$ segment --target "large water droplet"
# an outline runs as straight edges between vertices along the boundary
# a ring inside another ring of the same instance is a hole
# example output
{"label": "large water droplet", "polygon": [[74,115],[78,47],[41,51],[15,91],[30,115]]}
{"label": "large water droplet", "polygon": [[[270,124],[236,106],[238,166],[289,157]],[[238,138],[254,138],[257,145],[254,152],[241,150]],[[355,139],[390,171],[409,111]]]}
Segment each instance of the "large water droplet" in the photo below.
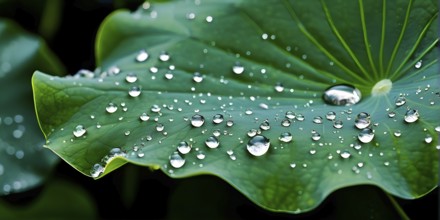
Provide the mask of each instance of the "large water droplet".
{"label": "large water droplet", "polygon": [[171,166],[177,169],[177,168],[181,168],[185,163],[185,160],[177,151],[175,152],[169,157],[170,163]]}
{"label": "large water droplet", "polygon": [[141,93],[141,88],[137,86],[134,86],[130,88],[129,92],[128,92],[131,97],[138,97]]}
{"label": "large water droplet", "polygon": [[149,56],[149,55],[145,50],[141,50],[136,57],[136,61],[139,62],[143,62],[147,60]]}
{"label": "large water droplet", "polygon": [[112,103],[109,103],[106,108],[106,110],[108,113],[112,113],[116,112],[118,108],[116,104]]}
{"label": "large water droplet", "polygon": [[182,154],[186,154],[190,152],[191,150],[191,145],[190,145],[185,141],[181,141],[177,146],[177,150]]}
{"label": "large water droplet", "polygon": [[359,129],[363,129],[369,127],[371,123],[370,114],[365,112],[362,112],[358,114],[355,119],[355,126]]}
{"label": "large water droplet", "polygon": [[233,73],[237,74],[241,74],[243,73],[245,69],[244,66],[242,66],[238,61],[237,64],[236,62],[232,68]]}
{"label": "large water droplet", "polygon": [[339,84],[341,85],[336,85],[329,88],[324,92],[323,98],[325,102],[332,105],[336,105],[340,106],[343,105],[347,106],[352,105],[358,103],[361,99],[361,92],[356,88],[352,86],[345,84]]}
{"label": "large water droplet", "polygon": [[291,133],[289,132],[283,132],[285,133],[281,133],[279,137],[279,140],[283,142],[287,142],[285,143],[291,142],[293,138]]}
{"label": "large water droplet", "polygon": [[205,120],[203,116],[198,114],[196,114],[192,116],[191,119],[191,125],[194,127],[200,127],[204,124]]}
{"label": "large water droplet", "polygon": [[270,146],[270,142],[269,139],[261,135],[256,135],[250,139],[247,145],[247,149],[249,153],[255,156],[261,156],[265,154],[268,150]]}
{"label": "large water droplet", "polygon": [[218,124],[222,122],[223,122],[224,118],[222,114],[217,114],[213,116],[213,123]]}
{"label": "large water droplet", "polygon": [[213,149],[218,147],[220,143],[219,143],[218,139],[214,136],[211,136],[207,138],[205,142],[206,146]]}
{"label": "large water droplet", "polygon": [[77,125],[74,130],[73,133],[73,134],[75,137],[79,137],[83,136],[86,132],[86,130],[83,125]]}
{"label": "large water droplet", "polygon": [[362,142],[363,143],[367,143],[371,142],[374,137],[374,133],[372,129],[368,128],[363,128],[365,129],[362,129],[358,135],[358,140]]}
{"label": "large water droplet", "polygon": [[418,110],[412,109],[408,109],[404,117],[405,122],[410,123],[412,123],[418,120],[419,119],[419,115]]}

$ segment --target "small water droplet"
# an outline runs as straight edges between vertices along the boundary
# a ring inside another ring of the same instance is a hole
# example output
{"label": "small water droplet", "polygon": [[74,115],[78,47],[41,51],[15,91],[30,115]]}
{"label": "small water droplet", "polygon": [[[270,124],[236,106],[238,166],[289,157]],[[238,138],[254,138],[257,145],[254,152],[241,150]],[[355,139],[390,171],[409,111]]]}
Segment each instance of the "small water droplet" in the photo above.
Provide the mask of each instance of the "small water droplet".
{"label": "small water droplet", "polygon": [[141,121],[148,121],[150,117],[147,113],[142,113],[139,117]]}
{"label": "small water droplet", "polygon": [[241,74],[243,73],[245,69],[244,66],[243,66],[238,62],[236,62],[232,68],[233,73],[237,74]]}
{"label": "small water droplet", "polygon": [[74,130],[73,133],[73,134],[75,137],[79,137],[83,136],[86,132],[86,130],[83,125],[77,125]]}
{"label": "small water droplet", "polygon": [[156,131],[160,132],[164,130],[164,125],[160,123],[157,123],[156,126]]}
{"label": "small water droplet", "polygon": [[137,81],[137,79],[138,79],[136,74],[134,73],[129,73],[125,76],[127,77],[125,78],[128,83],[133,83]]}
{"label": "small water droplet", "polygon": [[134,86],[130,88],[129,92],[128,92],[131,97],[138,97],[141,93],[141,88],[137,86]]}
{"label": "small water droplet", "polygon": [[170,54],[169,56],[168,52],[164,51],[162,51],[159,56],[159,60],[165,62],[169,60],[170,58]]}
{"label": "small water droplet", "polygon": [[351,156],[350,152],[348,151],[342,151],[340,154],[341,158],[346,159],[350,158]]}
{"label": "small water droplet", "polygon": [[395,132],[393,133],[395,137],[400,137],[401,135],[401,131],[399,130],[395,130],[397,131],[393,131]]}
{"label": "small water droplet", "polygon": [[205,22],[211,23],[213,21],[213,17],[211,16],[207,16],[205,20],[207,21]]}
{"label": "small water droplet", "polygon": [[205,159],[206,155],[201,151],[199,151],[196,156],[199,160],[201,160]]}
{"label": "small water droplet", "polygon": [[213,149],[218,147],[220,143],[219,143],[218,139],[214,136],[211,136],[207,138],[205,142],[205,145],[210,148]]}
{"label": "small water droplet", "polygon": [[440,133],[440,126],[436,126],[435,129],[435,131]]}
{"label": "small water droplet", "polygon": [[394,118],[396,114],[394,111],[392,111],[388,113],[388,115],[390,118]]}
{"label": "small water droplet", "polygon": [[198,114],[196,114],[192,116],[191,119],[191,125],[194,127],[200,127],[204,124],[205,120],[203,116]]}
{"label": "small water droplet", "polygon": [[199,72],[195,72],[193,76],[193,80],[194,82],[199,83],[203,81],[203,77]]}
{"label": "small water droplet", "polygon": [[424,140],[425,142],[425,143],[429,144],[433,141],[433,137],[431,135],[427,135]]}
{"label": "small water droplet", "polygon": [[97,163],[93,165],[90,171],[90,173],[93,178],[97,178],[98,177],[103,173],[105,168],[104,168],[101,164]]}
{"label": "small water droplet", "polygon": [[181,168],[185,163],[186,162],[184,158],[183,158],[177,151],[173,153],[169,158],[170,164],[172,167],[178,169],[176,168]]}
{"label": "small water droplet", "polygon": [[355,126],[359,129],[363,129],[369,127],[371,123],[370,114],[365,112],[362,112],[358,114],[355,119]]}
{"label": "small water droplet", "polygon": [[343,127],[343,122],[340,120],[336,120],[335,122],[334,120],[333,126],[334,128],[339,129]]}
{"label": "small water droplet", "polygon": [[152,113],[153,112],[156,113],[160,112],[161,108],[159,105],[153,104],[155,105],[152,105],[150,109]]}
{"label": "small water droplet", "polygon": [[296,114],[295,113],[291,111],[287,111],[285,114],[285,117],[288,119],[295,119],[296,118]]}
{"label": "small water droplet", "polygon": [[296,167],[296,163],[291,163],[289,164],[291,168],[295,168]]}
{"label": "small water droplet", "polygon": [[255,156],[261,156],[265,154],[268,150],[270,146],[270,142],[269,139],[261,135],[256,135],[250,139],[247,145],[247,149],[249,153]]}
{"label": "small water droplet", "polygon": [[137,157],[141,158],[145,156],[145,153],[141,151],[140,150],[137,154]]}
{"label": "small water droplet", "polygon": [[395,103],[395,105],[399,107],[405,104],[406,102],[406,98],[403,96],[398,96],[400,97],[396,98]]}
{"label": "small water droplet", "polygon": [[417,70],[418,69],[422,67],[422,60],[419,60],[419,62],[418,60],[414,66]]}
{"label": "small water droplet", "polygon": [[293,138],[291,133],[289,132],[283,132],[285,133],[281,133],[279,137],[279,140],[283,142],[287,142],[285,143],[291,142]]}
{"label": "small water droplet", "polygon": [[368,128],[365,128],[361,130],[358,135],[358,140],[362,142],[363,143],[367,143],[371,142],[374,137],[374,133],[372,129]]}
{"label": "small water droplet", "polygon": [[276,92],[283,92],[284,91],[284,87],[282,83],[281,82],[277,82],[274,88]]}
{"label": "small water droplet", "polygon": [[312,140],[317,141],[321,139],[321,135],[317,132],[313,132],[315,133],[312,133],[312,138],[311,136]]}
{"label": "small water droplet", "polygon": [[284,127],[289,127],[291,124],[290,120],[286,118],[281,121],[281,125]]}
{"label": "small water droplet", "polygon": [[304,115],[303,115],[299,113],[297,114],[296,115],[296,120],[300,121],[304,121],[305,119]]}
{"label": "small water droplet", "polygon": [[139,62],[143,62],[147,60],[149,56],[149,55],[145,50],[141,50],[136,57],[136,61]]}
{"label": "small water droplet", "polygon": [[181,141],[177,146],[177,150],[182,154],[186,154],[190,152],[191,150],[191,145],[190,145],[185,141]]}
{"label": "small water droplet", "polygon": [[248,137],[254,137],[257,133],[258,131],[255,129],[250,129],[247,133]]}
{"label": "small water droplet", "polygon": [[116,112],[118,108],[116,104],[112,103],[109,103],[106,108],[106,110],[108,113],[112,113]]}
{"label": "small water droplet", "polygon": [[328,120],[333,121],[336,117],[336,113],[333,111],[329,111],[328,113],[327,111],[326,118]]}
{"label": "small water droplet", "polygon": [[418,110],[412,109],[408,109],[404,117],[405,122],[410,123],[412,123],[418,120],[419,119],[419,115]]}
{"label": "small water droplet", "polygon": [[321,116],[317,116],[313,118],[313,123],[318,124],[322,124],[322,117]]}
{"label": "small water droplet", "polygon": [[222,114],[217,114],[213,116],[213,123],[218,124],[223,122],[224,118]]}
{"label": "small water droplet", "polygon": [[263,122],[260,124],[260,129],[265,130],[269,130],[270,129],[270,125],[268,121],[267,120]]}
{"label": "small water droplet", "polygon": [[234,125],[234,121],[232,120],[228,120],[226,124],[228,127],[232,127]]}
{"label": "small water droplet", "polygon": [[323,97],[324,101],[329,104],[341,106],[342,105],[347,106],[352,105],[358,103],[361,99],[361,92],[356,88],[350,85],[344,84],[339,84],[341,85],[336,85],[329,88],[325,90]]}

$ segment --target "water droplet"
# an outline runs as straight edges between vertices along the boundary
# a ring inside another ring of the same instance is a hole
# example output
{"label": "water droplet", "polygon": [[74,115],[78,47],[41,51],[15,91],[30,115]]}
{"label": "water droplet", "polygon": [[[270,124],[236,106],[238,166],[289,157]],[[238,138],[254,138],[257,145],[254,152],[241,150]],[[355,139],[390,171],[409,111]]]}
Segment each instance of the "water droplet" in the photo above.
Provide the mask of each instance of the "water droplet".
{"label": "water droplet", "polygon": [[265,130],[269,130],[270,129],[270,125],[268,121],[267,120],[263,122],[260,124],[260,129]]}
{"label": "water droplet", "polygon": [[388,113],[388,116],[391,118],[395,117],[396,113],[393,111],[392,111]]}
{"label": "water droplet", "polygon": [[248,137],[254,137],[257,133],[258,131],[255,129],[250,129],[247,133]]}
{"label": "water droplet", "polygon": [[304,121],[305,119],[304,115],[303,115],[299,113],[297,114],[296,115],[296,119],[299,121]]}
{"label": "water droplet", "polygon": [[317,132],[313,132],[315,133],[312,133],[312,138],[311,136],[312,140],[317,141],[321,139],[321,135]]}
{"label": "water droplet", "polygon": [[399,130],[395,130],[397,131],[393,131],[395,132],[393,133],[395,137],[400,137],[401,135],[401,131]]}
{"label": "water droplet", "polygon": [[86,132],[86,130],[83,125],[77,125],[74,130],[73,133],[73,134],[75,137],[79,137],[83,136]]}
{"label": "water droplet", "polygon": [[234,121],[232,120],[228,120],[226,124],[228,127],[232,127],[234,125]]}
{"label": "water droplet", "polygon": [[350,158],[351,156],[350,152],[348,151],[342,151],[340,154],[341,158],[346,159]]}
{"label": "water droplet", "polygon": [[217,114],[213,116],[213,123],[218,124],[223,122],[224,118],[222,114]]}
{"label": "water droplet", "polygon": [[432,142],[433,138],[431,135],[427,135],[424,140],[426,142],[424,143],[430,144]]}
{"label": "water droplet", "polygon": [[138,79],[136,74],[134,73],[129,73],[125,76],[127,77],[125,78],[128,83],[133,83],[137,81],[137,79]]}
{"label": "water droplet", "polygon": [[247,145],[247,149],[249,153],[255,156],[261,156],[265,154],[268,150],[270,146],[270,140],[265,137],[261,135],[256,135],[250,139]]}
{"label": "water droplet", "polygon": [[141,121],[148,121],[150,117],[147,113],[142,113],[139,117]]}
{"label": "water droplet", "polygon": [[318,124],[322,124],[322,117],[321,116],[317,116],[313,118],[313,123]]}
{"label": "water droplet", "polygon": [[202,160],[207,156],[201,151],[199,151],[196,156],[198,159]]}
{"label": "water droplet", "polygon": [[194,82],[199,83],[203,81],[203,77],[199,72],[195,72],[193,76],[193,80]]}
{"label": "water droplet", "polygon": [[286,118],[287,119],[283,119],[281,122],[281,125],[284,127],[289,127],[291,124],[290,120]]}
{"label": "water droplet", "polygon": [[130,88],[129,92],[128,92],[131,97],[138,97],[141,93],[141,88],[137,86],[134,86]]}
{"label": "water droplet", "polygon": [[172,167],[178,169],[176,168],[181,168],[185,163],[186,162],[184,158],[176,151],[177,152],[175,152],[169,157],[170,163],[170,164]]}
{"label": "water droplet", "polygon": [[358,114],[355,119],[355,126],[359,129],[363,129],[369,127],[371,123],[370,114],[365,112],[362,112]]}
{"label": "water droplet", "polygon": [[404,117],[405,122],[410,123],[412,123],[418,120],[419,119],[419,115],[418,110],[412,109],[408,109]]}
{"label": "water droplet", "polygon": [[162,51],[159,56],[159,60],[165,62],[169,60],[170,58],[170,54],[169,56],[168,52],[164,51]]}
{"label": "water droplet", "polygon": [[418,60],[414,66],[417,70],[418,69],[422,67],[422,60],[419,60],[419,62]]}
{"label": "water droplet", "polygon": [[207,16],[205,20],[207,21],[205,22],[211,23],[213,21],[213,17],[211,16]]}
{"label": "water droplet", "polygon": [[343,127],[343,122],[340,120],[336,120],[335,122],[334,120],[333,126],[334,128],[339,129]]}
{"label": "water droplet", "polygon": [[436,126],[435,129],[435,131],[440,133],[440,126]]}
{"label": "water droplet", "polygon": [[291,163],[289,164],[291,168],[295,168],[296,167],[296,163]]}
{"label": "water droplet", "polygon": [[177,146],[177,150],[182,154],[186,154],[190,152],[191,150],[191,145],[190,145],[185,141],[181,141]]}
{"label": "water droplet", "polygon": [[328,113],[327,111],[326,118],[326,119],[331,121],[335,119],[336,117],[336,113],[333,111],[329,111]]}
{"label": "water droplet", "polygon": [[164,125],[160,123],[157,123],[156,126],[156,131],[160,132],[164,130]]}
{"label": "water droplet", "polygon": [[274,88],[276,92],[283,92],[284,91],[284,87],[282,83],[281,82],[277,82]]}
{"label": "water droplet", "polygon": [[406,102],[406,98],[403,96],[398,96],[400,97],[396,98],[395,103],[395,105],[399,107],[400,106],[404,105]]}
{"label": "water droplet", "polygon": [[291,111],[287,111],[285,114],[285,117],[288,119],[295,119],[296,118],[296,114],[295,113]]}
{"label": "water droplet", "polygon": [[97,163],[93,165],[91,169],[90,173],[93,178],[97,178],[98,177],[104,172],[104,168],[101,164]]}
{"label": "water droplet", "polygon": [[344,84],[339,84],[341,85],[336,85],[329,88],[325,90],[323,97],[324,101],[329,104],[341,106],[342,105],[347,106],[352,105],[358,103],[361,99],[361,92],[356,88],[352,86]]}
{"label": "water droplet", "polygon": [[106,110],[108,113],[112,113],[116,112],[118,108],[116,104],[112,103],[109,103],[106,108]]}
{"label": "water droplet", "polygon": [[374,134],[372,129],[368,128],[365,128],[361,130],[358,135],[358,140],[362,142],[363,143],[367,143],[371,142],[374,137]]}
{"label": "water droplet", "polygon": [[236,62],[232,68],[233,73],[237,74],[241,74],[243,73],[245,69],[244,66],[242,66],[238,61],[237,64]]}
{"label": "water droplet", "polygon": [[156,113],[160,112],[161,108],[159,105],[153,104],[155,105],[152,105],[150,109],[152,113],[153,112]]}
{"label": "water droplet", "polygon": [[145,50],[141,50],[136,57],[136,61],[139,62],[143,62],[147,60],[149,56],[149,55]]}
{"label": "water droplet", "polygon": [[211,136],[207,138],[205,142],[206,146],[212,149],[217,148],[219,145],[220,144],[218,140],[215,136]]}
{"label": "water droplet", "polygon": [[291,133],[289,132],[283,132],[285,133],[281,133],[279,137],[279,140],[283,142],[287,142],[285,143],[291,142],[293,138]]}
{"label": "water droplet", "polygon": [[194,127],[201,127],[204,123],[205,121],[203,116],[198,114],[196,114],[192,116],[191,119],[191,125]]}

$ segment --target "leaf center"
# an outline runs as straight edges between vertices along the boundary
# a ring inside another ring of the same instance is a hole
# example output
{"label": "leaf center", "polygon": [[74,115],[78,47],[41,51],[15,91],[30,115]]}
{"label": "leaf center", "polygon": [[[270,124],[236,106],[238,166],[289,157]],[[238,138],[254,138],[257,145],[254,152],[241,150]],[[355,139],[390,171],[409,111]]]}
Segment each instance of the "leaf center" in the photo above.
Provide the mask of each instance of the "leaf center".
{"label": "leaf center", "polygon": [[371,94],[374,96],[378,96],[388,94],[392,87],[392,81],[388,79],[384,79],[376,83],[373,87],[371,91]]}

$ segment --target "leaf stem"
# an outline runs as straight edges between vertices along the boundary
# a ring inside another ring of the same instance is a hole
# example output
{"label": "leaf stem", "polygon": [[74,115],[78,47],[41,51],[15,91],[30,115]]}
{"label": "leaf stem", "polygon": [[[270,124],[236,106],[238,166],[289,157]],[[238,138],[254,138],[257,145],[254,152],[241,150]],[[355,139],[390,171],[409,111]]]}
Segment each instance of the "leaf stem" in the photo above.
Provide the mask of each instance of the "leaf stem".
{"label": "leaf stem", "polygon": [[394,207],[397,212],[400,216],[402,220],[410,220],[410,219],[398,203],[393,196],[388,193],[385,193],[389,199],[391,203]]}

